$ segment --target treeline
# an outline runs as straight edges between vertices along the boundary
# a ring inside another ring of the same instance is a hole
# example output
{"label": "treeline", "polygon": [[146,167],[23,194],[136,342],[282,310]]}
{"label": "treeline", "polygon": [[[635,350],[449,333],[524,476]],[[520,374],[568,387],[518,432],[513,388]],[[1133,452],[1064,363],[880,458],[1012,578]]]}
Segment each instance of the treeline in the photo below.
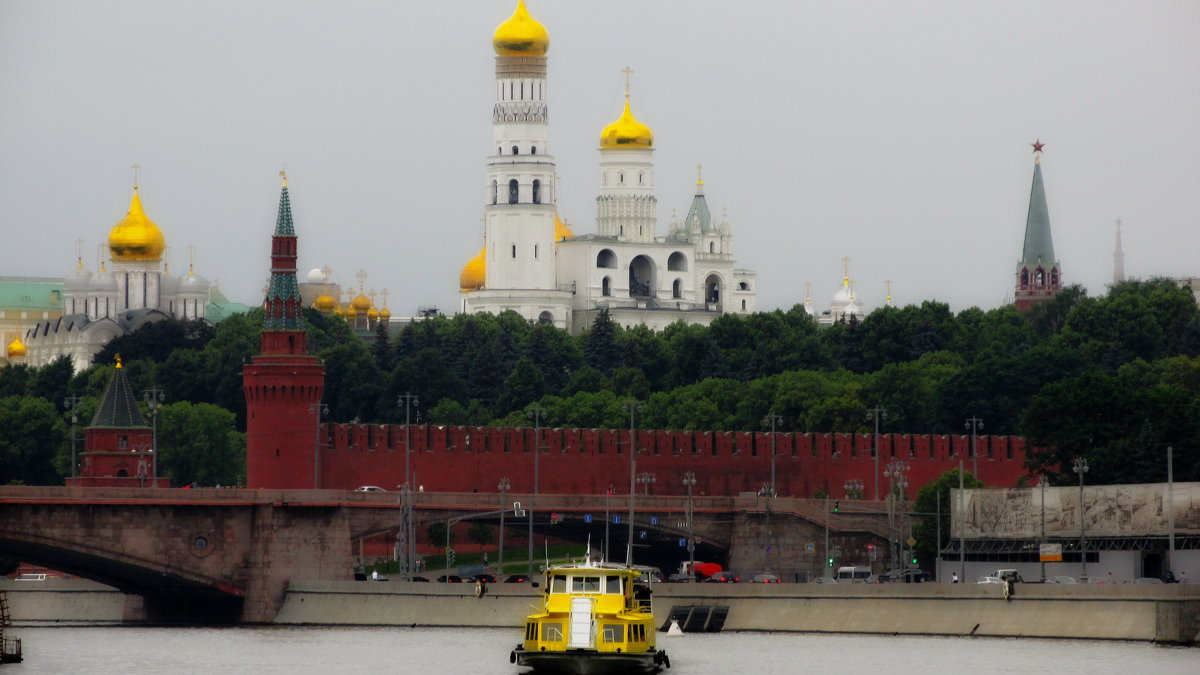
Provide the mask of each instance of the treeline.
{"label": "treeline", "polygon": [[[429,318],[390,334],[382,326],[370,344],[354,337],[343,320],[306,311],[311,350],[323,359],[327,374],[325,402],[334,421],[404,422],[405,408],[399,397],[409,392],[420,400],[413,419],[439,424],[533,425],[529,412],[534,403],[546,412],[540,423],[547,426],[624,427],[631,423],[626,401],[637,400],[634,422],[640,428],[738,430],[762,429],[767,413],[779,414],[781,431],[866,432],[874,429],[873,408],[883,408],[879,429],[885,432],[962,434],[967,417],[983,419],[981,433],[1022,435],[1046,450],[1033,458],[1034,469],[1069,478],[1069,458],[1082,454],[1090,459],[1089,483],[1163,481],[1166,445],[1175,446],[1177,480],[1200,480],[1200,318],[1193,295],[1167,279],[1120,283],[1096,299],[1074,286],[1025,315],[1008,306],[986,311],[973,308],[954,314],[942,303],[880,308],[864,318],[821,328],[798,306],[789,310],[719,317],[709,326],[675,324],[658,333],[644,327],[621,328],[602,313],[582,336],[526,321],[514,313]],[[135,389],[164,388],[168,400],[213,404],[234,414],[236,430],[245,428],[240,366],[259,349],[260,311],[222,321],[215,330],[169,322],[154,324],[111,342],[94,367],[72,379],[68,364],[34,370],[12,365],[0,373],[0,393],[43,398],[58,410],[65,395],[98,396],[116,352],[123,354]]]}

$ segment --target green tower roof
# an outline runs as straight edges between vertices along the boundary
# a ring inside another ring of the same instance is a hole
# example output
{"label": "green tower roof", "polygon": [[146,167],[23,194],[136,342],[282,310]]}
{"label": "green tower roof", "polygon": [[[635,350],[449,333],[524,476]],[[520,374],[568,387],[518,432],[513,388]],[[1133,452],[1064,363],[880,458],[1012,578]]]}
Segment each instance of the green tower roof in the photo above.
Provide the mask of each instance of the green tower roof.
{"label": "green tower roof", "polygon": [[146,421],[137,405],[136,399],[127,379],[124,368],[118,364],[107,386],[101,403],[90,425],[92,427],[111,427],[120,428],[147,427]]}
{"label": "green tower roof", "polygon": [[1017,269],[1027,268],[1031,270],[1036,269],[1039,265],[1047,269],[1057,264],[1054,252],[1047,204],[1041,169],[1040,160],[1035,165],[1030,197],[1022,257]]}

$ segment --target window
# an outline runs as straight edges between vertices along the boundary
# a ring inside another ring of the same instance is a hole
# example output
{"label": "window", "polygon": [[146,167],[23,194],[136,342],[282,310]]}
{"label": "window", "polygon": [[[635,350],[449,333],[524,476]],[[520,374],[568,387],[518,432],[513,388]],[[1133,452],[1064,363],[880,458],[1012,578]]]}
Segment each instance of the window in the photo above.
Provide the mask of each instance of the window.
{"label": "window", "polygon": [[617,268],[617,261],[615,253],[609,249],[605,249],[598,252],[596,266],[599,268]]}
{"label": "window", "polygon": [[513,155],[517,155],[519,154],[519,150],[518,146],[514,145],[511,149],[511,154]]}
{"label": "window", "polygon": [[118,449],[123,450],[128,449],[128,436],[124,435],[119,435],[117,445]]}
{"label": "window", "polygon": [[606,585],[605,589],[605,593],[608,594],[620,595],[622,592],[620,576],[614,575],[607,576],[605,581]]}
{"label": "window", "polygon": [[602,281],[602,296],[611,296],[611,281],[610,277],[605,276]]}
{"label": "window", "polygon": [[509,204],[518,204],[519,189],[519,185],[516,179],[509,180]]}
{"label": "window", "polygon": [[603,624],[602,630],[603,640],[606,643],[617,643],[622,642],[623,632],[621,624]]}
{"label": "window", "polygon": [[548,311],[544,311],[540,313],[538,318],[538,322],[544,324],[553,324],[553,314]]}
{"label": "window", "polygon": [[511,245],[511,257],[516,260],[517,254],[517,247],[515,243]]}
{"label": "window", "polygon": [[1035,273],[1035,286],[1043,286],[1044,284],[1045,274],[1044,269],[1038,268]]}
{"label": "window", "polygon": [[535,179],[532,184],[532,202],[536,204],[541,204],[540,196],[540,192],[541,184],[540,180]]}
{"label": "window", "polygon": [[667,267],[668,271],[687,271],[688,267],[686,256],[682,252],[676,251],[671,254],[668,259],[668,263]]}
{"label": "window", "polygon": [[681,298],[682,283],[682,279],[677,279],[673,281],[672,290],[672,298]]}
{"label": "window", "polygon": [[743,291],[749,291],[750,289],[749,283],[745,281],[741,281],[738,285],[738,290]]}
{"label": "window", "polygon": [[715,253],[715,242],[710,241],[709,244],[709,253]]}
{"label": "window", "polygon": [[622,172],[618,174],[619,176],[619,180],[618,182],[622,184],[624,183],[624,176],[623,172]]}
{"label": "window", "polygon": [[537,153],[537,147],[535,146],[531,146],[531,155],[536,155]]}
{"label": "window", "polygon": [[743,311],[746,310],[747,304],[745,299],[741,299],[741,308]]}
{"label": "window", "polygon": [[1021,286],[1028,286],[1030,277],[1028,269],[1022,269],[1020,277],[1020,282]]}
{"label": "window", "polygon": [[644,174],[643,172],[639,172],[638,177],[638,181],[639,185],[644,183]]}
{"label": "window", "polygon": [[539,246],[538,244],[534,244],[534,251],[533,256],[535,260],[539,258]]}
{"label": "window", "polygon": [[496,205],[498,198],[498,182],[494,179],[491,184],[491,203]]}

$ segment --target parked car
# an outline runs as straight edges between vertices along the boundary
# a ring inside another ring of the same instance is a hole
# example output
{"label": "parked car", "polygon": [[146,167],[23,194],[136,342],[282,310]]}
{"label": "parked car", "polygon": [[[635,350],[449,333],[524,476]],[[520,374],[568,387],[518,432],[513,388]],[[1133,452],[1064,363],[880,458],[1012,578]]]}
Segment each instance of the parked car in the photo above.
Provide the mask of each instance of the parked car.
{"label": "parked car", "polygon": [[416,576],[412,577],[412,582],[429,582],[429,579],[425,577],[421,576]]}
{"label": "parked car", "polygon": [[513,574],[504,579],[504,583],[526,583],[531,580],[529,576],[525,574]]}
{"label": "parked car", "polygon": [[378,486],[368,485],[363,485],[365,486],[360,486],[355,489],[356,492],[386,492],[386,490]]}
{"label": "parked car", "polygon": [[1023,583],[1024,581],[1018,570],[1014,569],[999,569],[989,576],[994,576],[1004,581],[1012,581],[1016,583]]}
{"label": "parked car", "polygon": [[982,584],[1000,584],[1004,582],[998,577],[994,576],[985,576],[978,579],[977,583]]}
{"label": "parked car", "polygon": [[462,578],[456,575],[442,575],[435,580],[439,583],[460,583],[463,581]]}
{"label": "parked car", "polygon": [[497,579],[494,575],[486,573],[481,573],[471,576],[467,581],[472,582],[482,581],[485,583],[497,583]]}
{"label": "parked car", "polygon": [[722,571],[713,575],[707,579],[707,582],[712,583],[736,583],[740,581],[740,577],[733,572],[727,571]]}
{"label": "parked car", "polygon": [[1053,576],[1046,579],[1046,583],[1059,584],[1079,584],[1078,580],[1073,577],[1067,576]]}
{"label": "parked car", "polygon": [[666,579],[666,583],[692,583],[692,578],[686,573],[675,573],[671,575]]}
{"label": "parked car", "polygon": [[871,568],[864,566],[844,566],[837,569],[836,577],[837,583],[867,583],[872,574]]}
{"label": "parked car", "polygon": [[759,573],[753,575],[751,579],[751,583],[781,583],[781,579],[776,575],[768,573]]}

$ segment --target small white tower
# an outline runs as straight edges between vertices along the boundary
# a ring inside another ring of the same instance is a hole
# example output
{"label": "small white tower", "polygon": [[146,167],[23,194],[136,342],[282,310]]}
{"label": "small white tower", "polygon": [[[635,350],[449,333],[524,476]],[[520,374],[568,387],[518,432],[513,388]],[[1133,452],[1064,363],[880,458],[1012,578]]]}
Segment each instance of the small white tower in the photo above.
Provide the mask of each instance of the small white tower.
{"label": "small white tower", "polygon": [[621,117],[602,130],[600,140],[600,191],[597,197],[597,231],[600,236],[641,243],[654,241],[656,234],[656,198],[654,194],[653,151],[653,134],[649,127],[636,119],[630,111],[630,76],[633,72],[628,66],[624,71],[626,78],[625,105]]}

